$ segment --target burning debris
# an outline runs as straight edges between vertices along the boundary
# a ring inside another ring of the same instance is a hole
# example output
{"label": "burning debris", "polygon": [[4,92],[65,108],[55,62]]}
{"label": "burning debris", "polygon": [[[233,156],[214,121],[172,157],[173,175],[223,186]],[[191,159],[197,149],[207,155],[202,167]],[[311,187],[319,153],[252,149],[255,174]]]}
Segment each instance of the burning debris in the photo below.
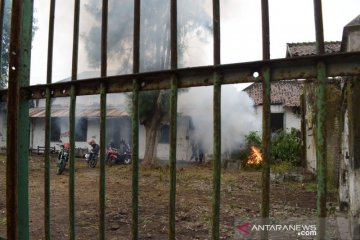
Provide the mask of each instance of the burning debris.
{"label": "burning debris", "polygon": [[263,160],[261,154],[261,152],[259,148],[255,146],[251,146],[249,155],[247,159],[246,165],[249,166],[259,166],[261,165]]}

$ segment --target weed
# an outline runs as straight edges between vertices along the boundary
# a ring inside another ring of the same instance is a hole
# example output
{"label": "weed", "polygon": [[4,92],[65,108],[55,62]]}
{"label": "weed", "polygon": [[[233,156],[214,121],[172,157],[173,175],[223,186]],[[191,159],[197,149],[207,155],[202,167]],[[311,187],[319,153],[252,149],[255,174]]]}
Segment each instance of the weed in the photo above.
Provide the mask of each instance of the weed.
{"label": "weed", "polygon": [[280,162],[280,163],[272,165],[271,168],[271,172],[275,173],[279,173],[282,174],[290,171],[294,169],[294,167],[292,163],[288,162]]}

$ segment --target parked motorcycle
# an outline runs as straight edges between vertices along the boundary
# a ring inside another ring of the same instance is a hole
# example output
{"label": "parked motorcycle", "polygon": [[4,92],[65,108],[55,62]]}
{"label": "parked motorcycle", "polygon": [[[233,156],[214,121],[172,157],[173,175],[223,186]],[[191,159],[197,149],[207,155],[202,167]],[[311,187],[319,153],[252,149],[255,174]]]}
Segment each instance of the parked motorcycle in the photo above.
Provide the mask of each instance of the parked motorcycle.
{"label": "parked motorcycle", "polygon": [[99,153],[97,153],[92,150],[89,153],[85,154],[85,157],[89,167],[94,168],[95,168],[97,164],[98,154]]}
{"label": "parked motorcycle", "polygon": [[122,140],[120,144],[121,144],[122,150],[120,150],[120,151],[113,146],[113,144],[110,144],[107,150],[107,164],[110,166],[114,164],[129,164],[132,162],[131,157],[131,150],[129,144],[126,144],[124,140]]}
{"label": "parked motorcycle", "polygon": [[70,145],[69,143],[65,143],[61,145],[60,146],[60,150],[58,154],[57,163],[57,175],[61,175],[65,169],[67,163],[69,158],[69,153]]}

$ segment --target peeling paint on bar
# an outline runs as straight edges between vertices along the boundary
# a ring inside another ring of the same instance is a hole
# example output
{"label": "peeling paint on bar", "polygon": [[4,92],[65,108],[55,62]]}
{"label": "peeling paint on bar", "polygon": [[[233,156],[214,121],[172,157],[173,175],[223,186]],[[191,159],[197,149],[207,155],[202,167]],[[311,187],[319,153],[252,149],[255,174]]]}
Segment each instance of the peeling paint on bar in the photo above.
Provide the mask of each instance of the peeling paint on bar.
{"label": "peeling paint on bar", "polygon": [[11,38],[9,52],[14,53],[9,55],[9,63],[10,67],[9,75],[7,115],[7,150],[6,173],[6,205],[7,239],[29,239],[29,228],[28,179],[29,119],[29,104],[28,100],[21,97],[21,88],[29,85],[30,67],[30,62],[33,9],[33,1],[29,0],[12,1],[11,32],[10,34]]}

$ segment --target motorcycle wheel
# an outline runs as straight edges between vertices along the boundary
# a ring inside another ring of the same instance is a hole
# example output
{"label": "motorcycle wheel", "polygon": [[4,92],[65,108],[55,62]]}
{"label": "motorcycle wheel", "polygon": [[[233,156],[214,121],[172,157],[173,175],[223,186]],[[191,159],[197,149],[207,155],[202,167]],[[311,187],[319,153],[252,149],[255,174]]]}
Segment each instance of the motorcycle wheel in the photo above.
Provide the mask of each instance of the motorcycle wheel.
{"label": "motorcycle wheel", "polygon": [[66,163],[65,159],[61,156],[59,156],[57,168],[57,175],[61,175],[65,169]]}
{"label": "motorcycle wheel", "polygon": [[110,166],[110,167],[115,164],[116,160],[114,157],[112,157],[108,156],[107,158],[107,162],[106,160],[108,166]]}
{"label": "motorcycle wheel", "polygon": [[125,164],[131,164],[131,157],[127,156],[126,158],[125,156],[124,163]]}
{"label": "motorcycle wheel", "polygon": [[92,168],[95,168],[97,164],[97,157],[96,156],[92,156],[91,159],[88,160],[88,166]]}

